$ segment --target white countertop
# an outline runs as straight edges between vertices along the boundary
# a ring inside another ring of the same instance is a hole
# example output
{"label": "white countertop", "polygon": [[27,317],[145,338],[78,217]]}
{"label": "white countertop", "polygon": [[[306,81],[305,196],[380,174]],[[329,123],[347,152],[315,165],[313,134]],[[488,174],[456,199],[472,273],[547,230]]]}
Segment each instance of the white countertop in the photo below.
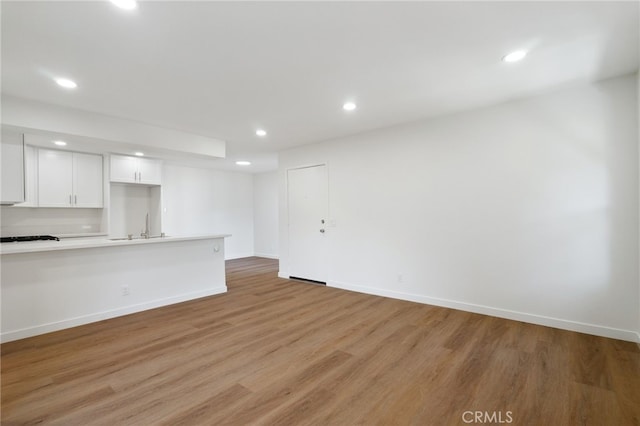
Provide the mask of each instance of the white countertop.
{"label": "white countertop", "polygon": [[231,236],[230,234],[220,234],[216,235],[186,236],[178,236],[158,237],[147,239],[140,238],[131,240],[125,239],[112,240],[105,238],[63,238],[59,241],[38,241],[24,242],[2,243],[0,246],[0,254],[4,255],[62,250],[81,249],[105,247],[140,245],[174,242],[183,241],[213,239],[223,238]]}

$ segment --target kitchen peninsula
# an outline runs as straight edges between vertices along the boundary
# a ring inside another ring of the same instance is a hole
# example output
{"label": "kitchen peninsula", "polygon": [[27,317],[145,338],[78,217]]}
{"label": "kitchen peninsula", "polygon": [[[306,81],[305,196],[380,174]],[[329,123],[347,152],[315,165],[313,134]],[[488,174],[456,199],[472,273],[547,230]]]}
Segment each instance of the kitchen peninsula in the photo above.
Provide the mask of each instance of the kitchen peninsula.
{"label": "kitchen peninsula", "polygon": [[58,241],[40,241],[2,244],[0,250],[2,263],[1,276],[1,307],[2,311],[1,340],[5,342],[176,303],[226,292],[224,253],[224,239],[228,234],[215,235],[141,239],[71,238]]}

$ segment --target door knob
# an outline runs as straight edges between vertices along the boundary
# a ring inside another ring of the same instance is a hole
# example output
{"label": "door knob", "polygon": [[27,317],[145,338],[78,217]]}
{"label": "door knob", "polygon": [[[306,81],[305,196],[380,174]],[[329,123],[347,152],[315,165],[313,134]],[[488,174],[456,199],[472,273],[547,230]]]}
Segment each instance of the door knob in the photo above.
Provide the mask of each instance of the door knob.
{"label": "door knob", "polygon": [[320,233],[325,233],[325,229],[320,229]]}

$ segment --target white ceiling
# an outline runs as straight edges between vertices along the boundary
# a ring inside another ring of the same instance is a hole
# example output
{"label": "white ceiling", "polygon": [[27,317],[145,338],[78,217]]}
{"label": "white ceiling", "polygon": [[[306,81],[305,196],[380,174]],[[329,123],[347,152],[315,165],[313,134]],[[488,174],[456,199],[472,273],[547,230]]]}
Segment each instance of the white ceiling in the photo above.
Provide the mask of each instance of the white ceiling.
{"label": "white ceiling", "polygon": [[[2,92],[10,95],[107,114],[227,141],[227,167],[238,158],[253,160],[252,172],[274,169],[278,150],[534,94],[560,85],[605,78],[636,71],[639,63],[639,2],[165,2],[142,2],[134,12],[122,11],[106,1],[80,2],[2,2]],[[511,65],[501,62],[502,55],[523,48],[531,50],[526,60]],[[66,76],[75,80],[80,87],[70,92],[54,85],[51,76]],[[340,108],[345,100],[357,101],[358,109],[350,114]],[[254,136],[258,126],[269,131],[266,139]]]}

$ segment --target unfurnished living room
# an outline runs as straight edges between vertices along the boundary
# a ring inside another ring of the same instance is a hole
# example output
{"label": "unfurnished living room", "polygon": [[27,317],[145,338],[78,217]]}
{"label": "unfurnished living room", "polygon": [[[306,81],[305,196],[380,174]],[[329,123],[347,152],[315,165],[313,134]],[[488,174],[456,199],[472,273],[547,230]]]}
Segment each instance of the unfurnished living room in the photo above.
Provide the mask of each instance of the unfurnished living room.
{"label": "unfurnished living room", "polygon": [[640,3],[636,1],[134,1],[0,1],[1,36],[0,275],[1,425],[458,425],[475,424],[640,426]]}

